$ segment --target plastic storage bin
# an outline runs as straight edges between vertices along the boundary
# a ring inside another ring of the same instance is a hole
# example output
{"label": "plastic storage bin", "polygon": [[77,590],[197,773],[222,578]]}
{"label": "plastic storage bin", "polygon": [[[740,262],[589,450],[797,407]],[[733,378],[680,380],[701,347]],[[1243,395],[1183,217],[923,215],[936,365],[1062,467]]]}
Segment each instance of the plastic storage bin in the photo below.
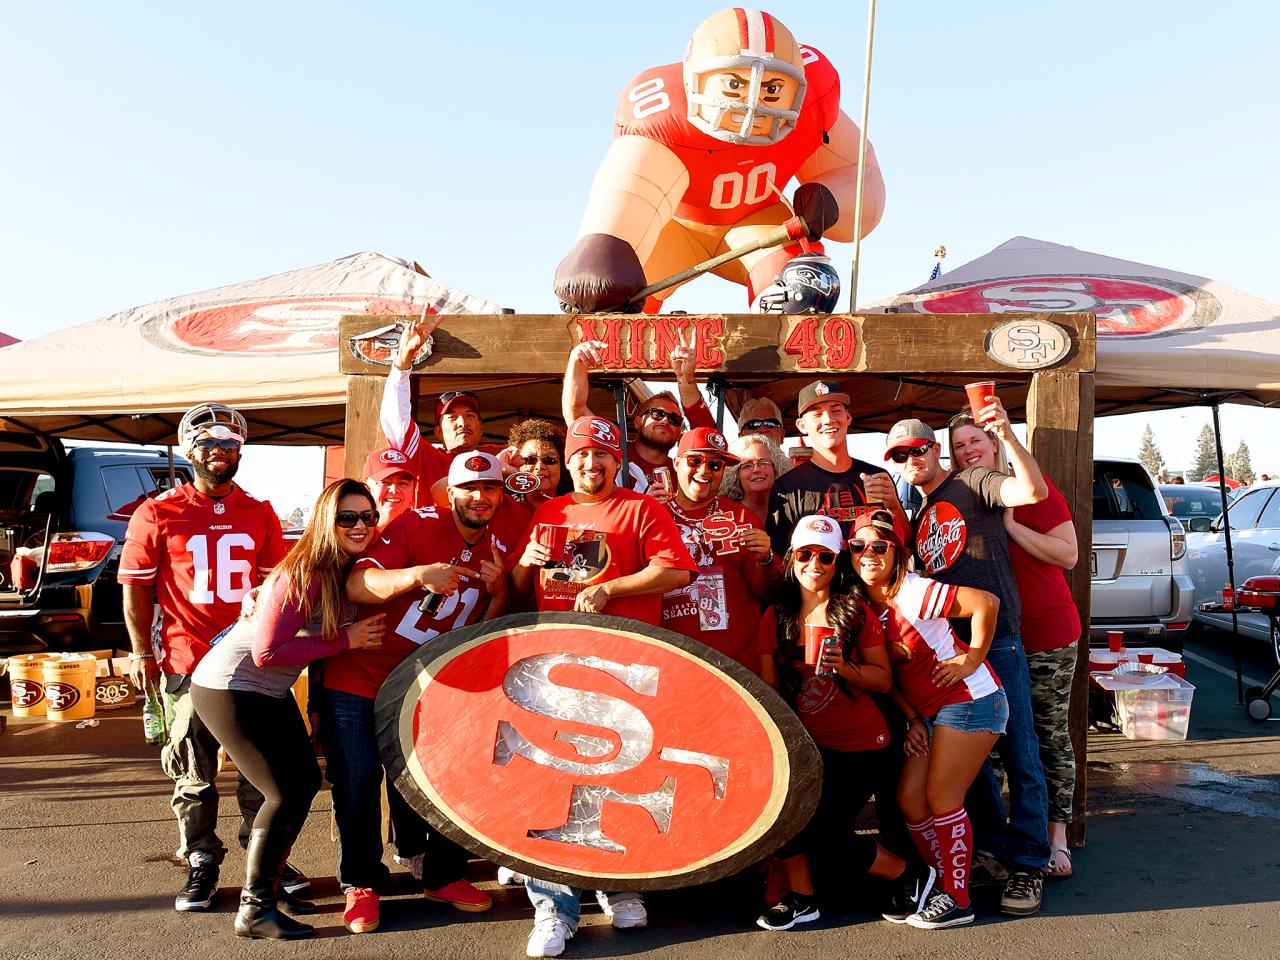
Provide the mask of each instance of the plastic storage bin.
{"label": "plastic storage bin", "polygon": [[1105,673],[1092,675],[1099,685],[1113,694],[1117,722],[1124,736],[1132,740],[1185,740],[1188,733],[1190,714],[1195,687],[1184,679],[1171,673],[1155,675],[1132,674],[1128,675]]}

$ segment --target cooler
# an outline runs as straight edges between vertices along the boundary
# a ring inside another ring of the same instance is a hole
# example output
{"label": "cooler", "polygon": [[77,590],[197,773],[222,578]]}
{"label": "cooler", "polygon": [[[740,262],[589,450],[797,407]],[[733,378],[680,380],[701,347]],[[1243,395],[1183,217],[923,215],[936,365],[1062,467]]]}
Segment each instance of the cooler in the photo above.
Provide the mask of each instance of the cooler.
{"label": "cooler", "polygon": [[1159,647],[1132,647],[1116,652],[1105,649],[1091,648],[1089,652],[1089,669],[1091,673],[1100,672],[1109,672],[1122,662],[1140,662],[1165,667],[1168,672],[1185,679],[1186,671],[1185,663],[1181,655]]}
{"label": "cooler", "polygon": [[1123,735],[1130,740],[1183,740],[1187,738],[1191,707],[1195,688],[1181,677],[1171,673],[1155,674],[1126,674],[1104,673],[1093,675],[1093,679],[1104,689],[1114,695],[1117,722]]}

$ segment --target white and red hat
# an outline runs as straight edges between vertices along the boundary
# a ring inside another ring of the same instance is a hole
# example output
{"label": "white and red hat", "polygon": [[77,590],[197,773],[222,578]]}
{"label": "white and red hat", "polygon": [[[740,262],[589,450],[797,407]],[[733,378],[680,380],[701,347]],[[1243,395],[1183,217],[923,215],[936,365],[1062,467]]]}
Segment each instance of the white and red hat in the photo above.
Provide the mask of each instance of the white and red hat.
{"label": "white and red hat", "polygon": [[594,416],[584,416],[575,420],[568,431],[565,444],[565,456],[566,460],[581,450],[594,448],[613,454],[621,463],[621,429],[610,420]]}
{"label": "white and red hat", "polygon": [[676,457],[681,457],[691,453],[698,453],[715,456],[730,465],[738,464],[739,458],[728,451],[728,442],[720,431],[712,427],[699,427],[683,433],[677,447]]}
{"label": "white and red hat", "polygon": [[838,522],[831,518],[819,515],[809,515],[800,519],[793,531],[790,542],[792,549],[803,547],[819,547],[837,554],[844,548],[845,540]]}
{"label": "white and red hat", "polygon": [[408,475],[416,480],[416,473],[413,468],[409,457],[400,450],[393,447],[387,447],[372,451],[366,459],[363,476],[367,480],[382,481],[396,474],[402,473]]}
{"label": "white and red hat", "polygon": [[448,473],[447,482],[448,486],[457,486],[478,481],[491,481],[501,484],[504,478],[501,465],[495,456],[484,452],[474,451],[459,454],[452,460]]}

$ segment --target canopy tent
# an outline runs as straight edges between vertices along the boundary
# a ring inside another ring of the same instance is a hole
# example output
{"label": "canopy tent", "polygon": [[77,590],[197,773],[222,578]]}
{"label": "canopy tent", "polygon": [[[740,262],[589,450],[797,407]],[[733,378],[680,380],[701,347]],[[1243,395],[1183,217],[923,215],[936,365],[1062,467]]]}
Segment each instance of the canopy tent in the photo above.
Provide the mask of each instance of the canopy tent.
{"label": "canopy tent", "polygon": [[426,275],[416,264],[375,253],[358,253],[324,264],[152,303],[6,347],[0,354],[0,430],[45,432],[67,437],[147,443],[171,441],[180,413],[194,403],[212,399],[237,407],[248,417],[255,442],[315,444],[342,443],[346,384],[337,364],[338,320],[348,314],[417,315],[425,308],[432,313],[500,313],[498,305],[448,287]]}
{"label": "canopy tent", "polygon": [[13,337],[0,330],[0,347],[4,347],[19,342],[18,338]]}

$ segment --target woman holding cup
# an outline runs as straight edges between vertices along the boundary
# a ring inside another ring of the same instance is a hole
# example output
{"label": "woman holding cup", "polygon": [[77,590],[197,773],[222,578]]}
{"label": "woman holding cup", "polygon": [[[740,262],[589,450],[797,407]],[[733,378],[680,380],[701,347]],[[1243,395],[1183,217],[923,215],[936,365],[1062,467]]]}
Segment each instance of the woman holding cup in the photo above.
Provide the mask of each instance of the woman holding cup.
{"label": "woman holding cup", "polygon": [[801,518],[793,532],[773,606],[766,611],[760,627],[761,673],[792,705],[819,747],[824,767],[822,791],[814,818],[778,855],[786,872],[788,892],[756,921],[764,929],[782,930],[820,917],[810,873],[810,857],[821,852],[838,858],[842,875],[877,877],[903,890],[893,896],[895,904],[910,892],[912,910],[923,904],[934,879],[932,868],[908,865],[903,859],[853,829],[858,813],[874,794],[879,816],[894,804],[898,764],[891,747],[887,723],[870,694],[887,692],[893,683],[882,628],[871,609],[844,544],[838,522],[817,515]]}

